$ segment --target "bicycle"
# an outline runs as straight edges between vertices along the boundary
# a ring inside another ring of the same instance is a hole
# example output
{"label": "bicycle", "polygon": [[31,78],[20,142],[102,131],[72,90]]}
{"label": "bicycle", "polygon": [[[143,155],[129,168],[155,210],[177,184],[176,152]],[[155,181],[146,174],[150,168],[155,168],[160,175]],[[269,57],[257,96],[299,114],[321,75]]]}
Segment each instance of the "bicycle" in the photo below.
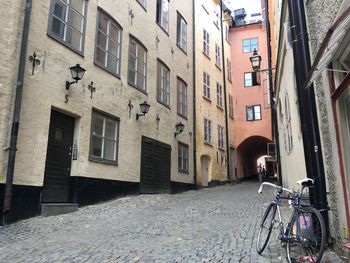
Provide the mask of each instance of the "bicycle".
{"label": "bicycle", "polygon": [[[271,201],[266,210],[260,224],[260,228],[257,241],[257,253],[261,255],[268,243],[272,230],[276,225],[280,229],[278,238],[285,246],[288,263],[307,262],[320,262],[325,248],[326,236],[325,223],[319,211],[312,206],[302,203],[302,194],[305,188],[311,188],[314,184],[314,180],[307,178],[296,182],[301,185],[301,192],[295,192],[286,188],[267,182],[262,183],[257,193],[262,193],[263,186],[270,186],[276,188],[275,194],[275,199]],[[294,210],[286,228],[284,226],[284,222],[282,221],[280,208],[282,200],[287,200]],[[276,211],[278,217],[276,221]],[[285,191],[288,195],[283,194]]]}

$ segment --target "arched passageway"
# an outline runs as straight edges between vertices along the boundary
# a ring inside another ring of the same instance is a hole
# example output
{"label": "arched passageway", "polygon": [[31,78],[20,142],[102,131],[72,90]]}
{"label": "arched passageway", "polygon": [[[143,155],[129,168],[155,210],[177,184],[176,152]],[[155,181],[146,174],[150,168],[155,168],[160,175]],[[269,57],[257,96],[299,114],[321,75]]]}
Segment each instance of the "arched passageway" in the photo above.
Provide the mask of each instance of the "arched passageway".
{"label": "arched passageway", "polygon": [[262,156],[267,154],[267,143],[271,143],[271,140],[261,136],[251,136],[246,139],[237,147],[236,156],[236,173],[238,179],[246,179],[253,176],[257,175],[257,159]]}

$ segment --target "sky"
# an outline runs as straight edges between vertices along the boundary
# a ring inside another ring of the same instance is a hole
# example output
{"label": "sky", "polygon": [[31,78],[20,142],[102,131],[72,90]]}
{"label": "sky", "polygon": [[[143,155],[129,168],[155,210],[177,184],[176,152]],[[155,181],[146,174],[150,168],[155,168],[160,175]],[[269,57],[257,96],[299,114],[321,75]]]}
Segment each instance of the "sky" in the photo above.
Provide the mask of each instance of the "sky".
{"label": "sky", "polygon": [[261,0],[225,0],[225,1],[228,5],[232,7],[232,10],[240,9],[241,8],[245,8],[245,10],[247,14],[247,18],[253,13],[257,13],[261,12]]}

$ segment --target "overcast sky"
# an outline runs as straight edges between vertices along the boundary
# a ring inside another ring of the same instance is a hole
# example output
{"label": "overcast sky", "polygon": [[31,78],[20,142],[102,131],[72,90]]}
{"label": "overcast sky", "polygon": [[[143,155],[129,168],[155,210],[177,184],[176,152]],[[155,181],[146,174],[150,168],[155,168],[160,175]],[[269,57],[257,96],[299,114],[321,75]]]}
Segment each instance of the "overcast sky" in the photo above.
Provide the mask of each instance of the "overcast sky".
{"label": "overcast sky", "polygon": [[233,10],[235,10],[241,8],[245,8],[245,10],[247,14],[247,18],[253,13],[257,13],[261,12],[261,0],[225,0],[226,3],[231,6]]}

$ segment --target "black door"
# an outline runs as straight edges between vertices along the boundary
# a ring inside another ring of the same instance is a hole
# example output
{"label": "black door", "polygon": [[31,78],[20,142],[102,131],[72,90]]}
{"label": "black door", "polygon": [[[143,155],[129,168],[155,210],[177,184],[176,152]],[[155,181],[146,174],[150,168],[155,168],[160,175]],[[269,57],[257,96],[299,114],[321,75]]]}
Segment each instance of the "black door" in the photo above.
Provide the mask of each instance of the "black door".
{"label": "black door", "polygon": [[42,194],[42,203],[53,202],[69,202],[69,197],[70,171],[71,165],[71,152],[73,140],[74,124],[74,118],[71,117],[56,111],[52,111],[51,116],[47,152],[44,180],[44,184]]}
{"label": "black door", "polygon": [[170,193],[170,175],[171,153],[171,146],[167,144],[142,136],[141,160],[140,183],[140,193],[148,193],[152,194],[157,193]]}

